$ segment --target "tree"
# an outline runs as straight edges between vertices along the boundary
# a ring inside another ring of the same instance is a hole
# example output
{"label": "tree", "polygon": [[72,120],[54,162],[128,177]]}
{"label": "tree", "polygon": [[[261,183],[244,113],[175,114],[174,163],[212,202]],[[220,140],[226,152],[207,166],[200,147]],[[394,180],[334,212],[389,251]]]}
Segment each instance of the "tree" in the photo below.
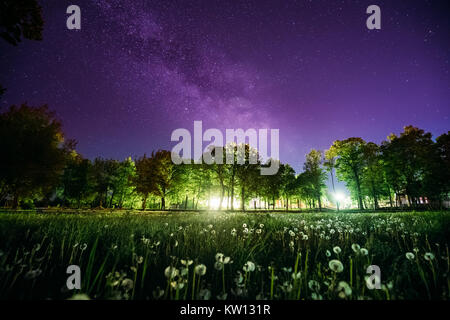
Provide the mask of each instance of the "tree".
{"label": "tree", "polygon": [[0,157],[0,180],[6,193],[13,196],[13,207],[17,208],[22,197],[32,196],[36,193],[46,194],[56,186],[64,168],[66,156],[73,149],[75,144],[73,140],[65,142],[61,124],[49,110],[46,105],[39,107],[31,107],[23,103],[20,107],[11,106],[8,112],[0,114],[0,150],[2,150],[2,157]]}
{"label": "tree", "polygon": [[312,149],[306,156],[306,160],[304,164],[305,177],[307,181],[311,187],[313,195],[317,199],[320,212],[322,208],[321,198],[323,190],[325,186],[326,175],[323,168],[321,167],[322,163],[322,154],[319,150]]}
{"label": "tree", "polygon": [[[0,37],[7,41],[9,43],[16,46],[20,42],[22,37],[31,40],[42,40],[43,21],[42,16],[42,10],[36,0],[2,0],[0,3]],[[0,86],[0,98],[6,90],[6,89]]]}
{"label": "tree", "polygon": [[432,175],[431,165],[436,161],[435,155],[436,155],[431,133],[425,133],[424,130],[411,126],[405,126],[403,132],[398,136],[391,134],[388,138],[382,145],[382,154],[388,175],[388,181],[397,188],[396,193],[406,193],[408,200],[410,206],[417,205],[419,197],[425,193],[424,184],[426,177]]}
{"label": "tree", "polygon": [[276,174],[272,175],[266,175],[260,176],[260,184],[259,188],[261,188],[263,196],[268,200],[266,202],[272,201],[272,209],[275,210],[275,200],[279,198],[281,191],[282,181],[282,171],[280,170],[282,166],[279,162],[279,160],[270,159],[266,162],[266,166],[270,166],[272,161],[278,161],[278,168],[280,168]]}
{"label": "tree", "polygon": [[370,142],[366,144],[364,149],[365,165],[362,175],[363,176],[362,183],[365,189],[367,189],[374,202],[374,209],[379,209],[379,196],[385,193],[383,189],[384,185],[384,180],[383,169],[381,164],[379,147],[374,143]]}
{"label": "tree", "polygon": [[[107,207],[111,206],[113,199],[115,195],[114,191],[114,185],[116,180],[119,167],[119,161],[112,159],[108,159],[96,158],[92,166],[91,174],[91,178],[94,186],[94,190],[97,194],[97,200],[100,207]],[[111,191],[110,200],[108,202],[108,195]]]}
{"label": "tree", "polygon": [[144,153],[144,156],[140,158],[135,161],[136,173],[132,178],[132,182],[135,187],[135,191],[142,196],[142,210],[145,210],[148,197],[153,191],[155,187],[152,178],[153,166],[152,159],[147,157]]}
{"label": "tree", "polygon": [[12,45],[16,45],[24,38],[32,40],[42,40],[42,34],[44,22],[42,16],[42,9],[39,5],[36,0],[4,0],[0,2],[0,37],[1,37]]}
{"label": "tree", "polygon": [[[336,165],[336,150],[335,148],[331,148],[328,150],[326,150],[324,155],[325,157],[323,165],[330,174],[332,184],[333,194],[333,198],[337,197],[336,196],[336,193],[334,179],[334,172]],[[337,199],[333,199],[336,200],[337,212],[338,210],[339,212],[339,201],[337,201]]]}
{"label": "tree", "polygon": [[63,205],[66,205],[67,201],[72,201],[76,202],[78,209],[81,205],[82,200],[87,198],[87,197],[92,191],[93,186],[91,181],[89,178],[89,174],[91,170],[91,162],[87,159],[83,159],[83,157],[74,151],[68,156],[62,178]]}
{"label": "tree", "polygon": [[[243,164],[236,163],[235,171],[236,173],[236,180],[239,186],[240,190],[240,200],[241,210],[244,211],[245,209],[245,204],[246,200],[250,198],[251,194],[256,191],[256,185],[255,183],[260,173],[259,166],[260,165],[258,152],[247,144],[237,146],[235,150],[237,159],[241,158],[241,159],[245,160]],[[253,157],[258,160],[256,164],[250,163],[250,159]]]}
{"label": "tree", "polygon": [[300,199],[301,199],[308,204],[310,208],[315,207],[315,195],[314,190],[310,181],[310,176],[308,172],[301,172],[297,177],[297,192]]}
{"label": "tree", "polygon": [[423,180],[423,193],[430,201],[433,207],[442,208],[442,200],[448,197],[450,189],[450,137],[449,133],[443,134],[436,139],[436,143],[432,145],[430,154],[428,156],[428,160],[424,169]]}
{"label": "tree", "polygon": [[150,159],[150,165],[149,178],[154,187],[150,189],[152,194],[161,198],[161,210],[165,210],[166,206],[165,204],[167,196],[171,194],[175,189],[176,191],[176,186],[181,177],[182,169],[182,165],[175,165],[172,161],[171,156],[171,152],[166,150],[159,150],[156,152],[152,152],[152,155]]}
{"label": "tree", "polygon": [[[227,177],[229,177],[229,166],[226,165],[226,152],[224,147],[214,147],[211,153],[213,157],[214,162],[210,165],[211,169],[214,174],[214,178],[218,181],[220,189],[220,195],[219,210],[221,210],[223,201],[225,194]],[[216,148],[217,148],[221,151],[221,155],[216,153]],[[221,157],[221,163],[216,163],[219,157]]]}
{"label": "tree", "polygon": [[433,176],[435,179],[434,183],[431,184],[439,187],[437,191],[439,199],[439,206],[442,207],[442,197],[448,197],[450,190],[450,131],[445,134],[443,134],[436,139],[436,145],[437,153],[439,157],[437,164],[433,169]]}
{"label": "tree", "polygon": [[290,197],[294,195],[296,191],[297,183],[295,174],[295,170],[289,165],[288,164],[284,164],[280,166],[281,176],[281,192],[284,196],[286,202],[285,204],[286,210],[289,210],[289,201]]}
{"label": "tree", "polygon": [[360,210],[364,209],[362,198],[361,183],[362,174],[365,164],[365,148],[366,142],[362,139],[353,137],[342,141],[336,140],[330,148],[329,152],[336,155],[336,166],[338,177],[341,181],[345,181],[347,186],[352,193],[355,194],[358,201],[358,206]]}
{"label": "tree", "polygon": [[118,203],[119,209],[123,207],[125,201],[127,201],[131,196],[133,192],[132,183],[131,183],[134,177],[136,172],[136,168],[134,163],[130,157],[117,164],[119,165],[115,167],[112,183],[110,187],[112,193],[110,199],[109,207],[113,207],[113,199],[116,198],[118,199]]}

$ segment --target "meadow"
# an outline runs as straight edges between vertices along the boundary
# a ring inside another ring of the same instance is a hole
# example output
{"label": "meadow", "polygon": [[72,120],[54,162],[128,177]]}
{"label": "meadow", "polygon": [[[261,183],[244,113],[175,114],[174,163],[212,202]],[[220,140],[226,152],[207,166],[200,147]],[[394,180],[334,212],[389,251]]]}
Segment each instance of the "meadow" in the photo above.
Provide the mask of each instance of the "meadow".
{"label": "meadow", "polygon": [[[44,213],[28,212],[0,212],[0,299],[136,299],[140,300],[169,299],[232,299],[369,300],[425,299],[448,300],[450,296],[449,259],[450,212],[317,213],[245,212],[149,212],[104,210],[67,212],[59,211]],[[68,290],[66,284],[67,276],[66,270],[69,265],[79,265],[81,270],[81,290]],[[368,289],[368,265],[380,266],[381,289]]]}

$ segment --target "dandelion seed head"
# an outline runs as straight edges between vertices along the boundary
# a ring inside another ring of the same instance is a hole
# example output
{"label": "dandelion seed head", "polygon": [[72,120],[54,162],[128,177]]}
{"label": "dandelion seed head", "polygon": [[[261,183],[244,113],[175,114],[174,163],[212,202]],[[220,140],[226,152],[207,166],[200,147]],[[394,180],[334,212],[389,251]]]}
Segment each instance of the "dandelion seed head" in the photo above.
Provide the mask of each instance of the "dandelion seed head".
{"label": "dandelion seed head", "polygon": [[200,264],[195,266],[194,271],[197,275],[202,276],[206,274],[206,266],[204,264]]}
{"label": "dandelion seed head", "polygon": [[329,268],[333,271],[337,273],[338,273],[342,272],[344,268],[342,262],[336,259],[332,259],[334,260],[329,261]]}
{"label": "dandelion seed head", "polygon": [[405,255],[408,260],[413,260],[415,257],[415,255],[411,252],[407,252]]}
{"label": "dandelion seed head", "polygon": [[339,246],[335,246],[333,249],[334,253],[337,254],[341,253],[342,250],[341,249]]}
{"label": "dandelion seed head", "polygon": [[435,258],[434,254],[430,252],[426,252],[424,255],[424,259],[428,261],[430,261],[434,259]]}

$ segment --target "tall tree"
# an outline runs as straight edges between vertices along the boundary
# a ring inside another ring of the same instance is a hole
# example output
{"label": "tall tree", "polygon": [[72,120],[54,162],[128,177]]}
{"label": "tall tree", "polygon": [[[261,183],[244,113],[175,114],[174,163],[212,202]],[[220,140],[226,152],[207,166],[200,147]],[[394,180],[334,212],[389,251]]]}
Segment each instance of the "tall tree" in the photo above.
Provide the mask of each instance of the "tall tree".
{"label": "tall tree", "polygon": [[114,171],[114,178],[110,187],[112,192],[110,199],[109,207],[113,207],[113,202],[114,198],[118,199],[118,203],[119,209],[123,207],[125,201],[130,198],[133,192],[132,183],[131,183],[135,175],[136,171],[135,163],[133,161],[129,156],[128,158],[118,164]]}
{"label": "tall tree", "polygon": [[345,140],[336,140],[330,148],[330,152],[336,155],[336,165],[338,177],[341,181],[345,181],[347,186],[353,194],[356,194],[359,209],[362,210],[364,209],[362,198],[361,184],[362,174],[365,164],[365,148],[366,142],[360,138],[353,137]]}
{"label": "tall tree", "polygon": [[47,106],[37,107],[31,107],[23,103],[20,107],[11,106],[8,112],[0,114],[0,149],[2,153],[0,160],[0,183],[13,198],[13,206],[18,207],[20,197],[31,196],[35,193],[47,193],[56,186],[63,170],[67,154],[74,148],[74,143],[71,139],[65,142],[61,124],[55,117],[53,113],[48,110]]}
{"label": "tall tree", "polygon": [[172,161],[171,156],[171,152],[166,150],[159,150],[156,152],[152,152],[151,161],[150,179],[154,185],[152,192],[154,195],[160,197],[161,201],[161,210],[165,210],[166,206],[166,197],[172,193],[176,190],[176,186],[178,182],[182,176],[182,165],[175,165]]}
{"label": "tall tree", "polygon": [[368,194],[372,197],[374,205],[374,209],[379,209],[379,197],[386,192],[384,192],[384,180],[383,169],[381,164],[379,147],[374,143],[370,142],[366,144],[364,149],[365,155],[365,166],[363,170],[363,186],[368,190]]}
{"label": "tall tree", "polygon": [[448,196],[450,189],[450,137],[449,132],[438,137],[431,148],[431,152],[429,153],[427,162],[423,172],[423,195],[425,195],[431,203],[430,205],[437,208],[442,208],[442,200],[449,197]]}
{"label": "tall tree", "polygon": [[297,185],[296,177],[295,175],[295,171],[291,166],[287,164],[283,164],[280,168],[281,174],[281,191],[285,199],[285,206],[286,210],[289,210],[289,203],[290,197],[294,195],[296,191]]}
{"label": "tall tree", "polygon": [[82,201],[86,199],[92,192],[93,187],[91,179],[89,179],[89,174],[91,170],[91,163],[89,159],[85,159],[80,155],[74,151],[68,156],[61,181],[62,183],[63,205],[66,205],[68,201],[75,202],[78,209],[81,205]]}
{"label": "tall tree", "polygon": [[[91,173],[91,178],[93,182],[95,192],[97,193],[97,202],[100,207],[108,207],[111,203],[114,196],[114,184],[117,178],[117,174],[119,167],[119,161],[112,159],[108,159],[96,158],[93,163]],[[108,203],[108,196],[111,191],[110,199],[112,200]]]}
{"label": "tall tree", "polygon": [[[258,177],[260,173],[260,162],[258,152],[247,144],[237,146],[236,150],[237,158],[245,159],[243,164],[236,163],[236,180],[239,186],[240,190],[240,200],[241,210],[244,211],[245,209],[245,203],[256,190],[256,183]],[[249,160],[253,157],[255,157],[257,163],[254,164]]]}
{"label": "tall tree", "polygon": [[142,210],[145,210],[147,204],[147,200],[149,196],[153,191],[155,187],[152,176],[153,166],[152,159],[147,157],[144,153],[144,156],[136,160],[135,159],[136,174],[132,178],[132,182],[135,186],[135,190],[138,194],[142,196]]}
{"label": "tall tree", "polygon": [[389,136],[387,141],[382,144],[382,149],[383,157],[387,166],[391,181],[397,186],[399,193],[406,193],[410,206],[416,205],[420,196],[424,195],[424,180],[426,176],[431,174],[430,164],[432,164],[435,153],[431,133],[425,133],[424,130],[411,126],[406,126],[399,137],[393,134]]}
{"label": "tall tree", "polygon": [[304,172],[305,170],[307,180],[310,184],[314,195],[318,202],[319,210],[323,209],[322,208],[322,204],[321,199],[322,195],[325,185],[326,175],[322,166],[323,159],[322,158],[322,154],[319,150],[312,149],[306,156],[306,160],[304,164]]}
{"label": "tall tree", "polygon": [[439,199],[439,206],[442,207],[442,200],[445,196],[447,199],[450,192],[450,131],[444,134],[443,134],[436,139],[436,146],[437,152],[439,159],[438,165],[435,166],[433,172],[433,176],[436,181],[434,181],[439,188],[437,191]]}
{"label": "tall tree", "polygon": [[333,200],[335,200],[336,201],[337,211],[339,211],[339,202],[336,198],[335,182],[334,179],[335,175],[334,173],[336,165],[336,149],[335,149],[329,148],[331,149],[326,150],[324,156],[324,166],[326,169],[330,174],[332,184],[333,194]]}
{"label": "tall tree", "polygon": [[[223,200],[225,196],[227,181],[229,178],[229,167],[226,163],[226,151],[224,147],[212,147],[211,154],[214,161],[210,166],[211,169],[214,175],[215,180],[218,182],[220,191],[219,202],[219,210],[223,209],[222,208]],[[220,161],[222,163],[216,163]]]}
{"label": "tall tree", "polygon": [[282,190],[281,189],[283,179],[282,178],[282,170],[281,172],[282,165],[279,160],[270,159],[266,162],[266,166],[270,166],[271,162],[276,161],[278,162],[278,167],[279,169],[276,174],[272,175],[266,175],[260,176],[260,186],[258,186],[262,189],[262,193],[265,198],[267,203],[272,202],[272,209],[275,210],[275,200],[279,198]]}

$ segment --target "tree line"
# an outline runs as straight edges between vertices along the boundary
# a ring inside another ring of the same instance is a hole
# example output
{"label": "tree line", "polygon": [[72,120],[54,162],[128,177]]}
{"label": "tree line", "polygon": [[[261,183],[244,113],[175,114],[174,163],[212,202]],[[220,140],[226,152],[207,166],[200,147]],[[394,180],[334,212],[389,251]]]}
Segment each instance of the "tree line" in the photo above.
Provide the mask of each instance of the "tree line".
{"label": "tree line", "polygon": [[[32,107],[25,104],[19,106],[12,106],[0,115],[0,202],[2,206],[29,208],[36,206],[56,206],[78,208],[92,208],[189,209],[211,208],[211,199],[218,199],[218,209],[275,209],[277,201],[285,209],[304,207],[322,209],[326,200],[339,205],[334,197],[336,180],[345,182],[352,198],[360,210],[367,209],[378,209],[383,204],[392,207],[400,207],[400,195],[407,199],[407,205],[411,207],[419,206],[426,200],[428,206],[441,207],[442,201],[448,197],[450,176],[450,141],[448,132],[433,140],[431,134],[412,126],[407,126],[400,135],[391,134],[379,145],[355,137],[335,141],[328,150],[312,150],[306,155],[302,172],[298,173],[288,164],[279,163],[280,170],[274,175],[260,175],[260,168],[275,160],[262,161],[255,150],[246,145],[231,144],[210,149],[208,153],[211,158],[223,157],[223,164],[197,164],[191,159],[179,165],[173,164],[170,151],[159,150],[135,159],[128,158],[122,161],[99,158],[92,160],[85,158],[76,151],[76,141],[65,139],[61,123],[46,106]],[[227,152],[235,156],[233,163],[228,164],[225,158]],[[248,159],[256,153],[257,162],[251,165]],[[244,164],[238,164],[236,160],[239,155],[246,160]],[[327,190],[326,181],[330,176],[332,189]],[[239,200],[239,208],[234,200]]]}

